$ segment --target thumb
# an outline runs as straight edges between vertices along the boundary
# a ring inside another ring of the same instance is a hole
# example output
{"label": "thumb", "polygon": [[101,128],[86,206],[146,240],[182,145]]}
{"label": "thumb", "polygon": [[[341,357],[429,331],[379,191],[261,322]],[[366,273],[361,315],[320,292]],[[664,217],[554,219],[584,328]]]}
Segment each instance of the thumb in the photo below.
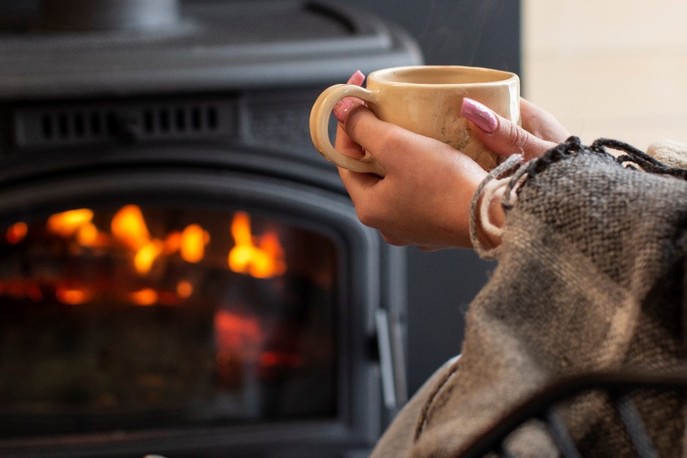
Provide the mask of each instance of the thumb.
{"label": "thumb", "polygon": [[461,109],[461,115],[473,124],[473,134],[489,149],[502,156],[507,156],[517,153],[522,153],[526,161],[540,156],[550,149],[556,146],[556,143],[544,140],[530,133],[515,123],[499,115],[484,105],[472,99],[464,98]]}

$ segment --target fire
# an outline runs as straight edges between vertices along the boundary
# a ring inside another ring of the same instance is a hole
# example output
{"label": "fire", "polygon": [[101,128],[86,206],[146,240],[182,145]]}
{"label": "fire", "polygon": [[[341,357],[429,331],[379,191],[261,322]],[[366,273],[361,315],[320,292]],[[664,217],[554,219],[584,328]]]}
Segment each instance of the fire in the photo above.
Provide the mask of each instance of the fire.
{"label": "fire", "polygon": [[97,228],[94,224],[89,222],[90,223],[86,223],[78,229],[77,236],[77,240],[80,245],[86,247],[94,247],[102,244],[101,239],[99,232]]}
{"label": "fire", "polygon": [[55,234],[64,237],[69,237],[78,233],[79,229],[86,225],[90,224],[94,215],[93,211],[89,209],[76,209],[54,214],[49,217],[47,223],[48,230]]}
{"label": "fire", "polygon": [[180,250],[181,258],[190,263],[196,263],[202,260],[205,254],[205,246],[210,240],[209,234],[197,224],[188,225],[181,233],[175,232],[170,233],[165,240],[153,239],[149,231],[145,219],[140,207],[133,205],[125,205],[114,216],[111,223],[111,231],[114,238],[131,250],[135,252],[134,259],[134,267],[138,273],[144,275],[150,272],[155,261],[163,254],[170,254]]}
{"label": "fire", "polygon": [[176,292],[179,297],[183,298],[187,298],[191,296],[193,292],[193,286],[190,281],[185,280],[180,282],[177,285]]}
{"label": "fire", "polygon": [[146,243],[137,250],[134,256],[134,267],[139,274],[146,274],[150,272],[155,261],[163,251],[163,244],[157,240],[151,240]]}
{"label": "fire", "polygon": [[[54,214],[49,217],[47,225],[51,232],[62,237],[75,237],[79,245],[86,247],[107,246],[110,238],[132,251],[134,268],[138,274],[145,275],[150,272],[156,260],[162,256],[178,253],[183,260],[189,263],[198,263],[204,259],[206,246],[211,242],[210,234],[198,224],[190,224],[181,231],[170,232],[164,239],[154,239],[148,228],[144,215],[139,206],[130,204],[122,207],[115,213],[110,224],[110,235],[101,233],[93,223],[94,212],[89,209],[76,209]],[[236,212],[231,223],[231,232],[235,245],[228,254],[227,259],[229,268],[236,273],[247,274],[257,278],[269,278],[283,274],[286,270],[283,250],[276,232],[269,232],[261,236],[254,236],[251,232],[251,223],[249,215],[245,212]],[[18,223],[6,232],[6,239],[20,241],[25,235],[26,228]]]}
{"label": "fire", "polygon": [[190,263],[197,263],[202,260],[205,254],[205,246],[210,240],[209,234],[200,226],[196,224],[193,224],[186,227],[181,234],[180,241],[180,252],[182,259]]}
{"label": "fire", "polygon": [[283,274],[286,270],[283,251],[276,233],[270,232],[260,237],[254,237],[251,232],[251,224],[249,215],[244,212],[237,212],[234,216],[231,226],[231,233],[236,244],[230,251],[228,257],[228,264],[231,270],[237,273],[246,273],[256,278],[269,278]]}
{"label": "fire", "polygon": [[111,222],[111,232],[115,239],[126,246],[133,251],[137,251],[150,242],[151,238],[143,214],[137,205],[126,205],[119,210],[114,216]]}
{"label": "fire", "polygon": [[71,305],[79,305],[84,303],[90,300],[93,294],[89,290],[79,288],[59,287],[56,291],[57,298],[61,303]]}
{"label": "fire", "polygon": [[47,222],[47,228],[49,232],[65,238],[74,236],[82,247],[92,247],[102,245],[103,241],[100,233],[92,221],[94,214],[92,210],[88,209],[75,209],[51,215]]}
{"label": "fire", "polygon": [[[101,230],[95,225],[95,211],[87,208],[79,208],[52,214],[46,221],[45,231],[69,242],[69,247],[98,248],[89,255],[101,256],[111,250],[116,259],[127,259],[131,264],[131,272],[140,277],[148,277],[159,258],[176,255],[187,264],[200,263],[205,258],[211,239],[210,233],[199,224],[190,224],[157,237],[151,233],[143,212],[138,205],[130,204],[121,207],[114,214],[110,222],[109,232]],[[263,279],[282,275],[286,270],[284,251],[276,231],[269,231],[260,235],[254,235],[251,230],[251,218],[247,212],[239,211],[234,214],[230,226],[230,234],[234,242],[232,247],[226,255],[227,263],[225,267],[233,272]],[[82,304],[112,293],[95,288],[76,288],[49,280],[45,284],[40,282],[33,284],[33,289],[21,288],[11,289],[0,283],[0,295],[12,294],[38,300],[43,296],[42,289],[47,292],[51,291],[60,303],[72,305]],[[193,295],[196,285],[182,276],[171,290],[153,285],[144,286],[136,291],[117,291],[116,294],[136,305],[175,304]],[[5,243],[14,245],[25,243],[31,229],[26,222],[19,221],[9,226],[5,231]],[[85,253],[85,251],[76,251],[70,253]]]}
{"label": "fire", "polygon": [[24,222],[16,222],[9,227],[6,231],[6,236],[5,234],[6,241],[10,244],[17,244],[24,240],[27,234],[28,230],[28,225]]}
{"label": "fire", "polygon": [[215,315],[214,322],[216,352],[215,357],[216,370],[220,382],[231,383],[241,380],[242,361],[255,361],[258,357],[265,338],[264,334],[257,317],[238,314],[224,309],[219,309]]}
{"label": "fire", "polygon": [[150,288],[146,288],[133,292],[129,294],[130,301],[134,304],[140,306],[150,306],[155,304],[158,300],[158,295],[156,291]]}
{"label": "fire", "polygon": [[126,205],[119,210],[114,216],[111,222],[111,232],[114,238],[135,253],[133,258],[135,270],[140,274],[145,274],[149,273],[155,261],[162,252],[162,243],[152,239],[140,207],[136,205]]}

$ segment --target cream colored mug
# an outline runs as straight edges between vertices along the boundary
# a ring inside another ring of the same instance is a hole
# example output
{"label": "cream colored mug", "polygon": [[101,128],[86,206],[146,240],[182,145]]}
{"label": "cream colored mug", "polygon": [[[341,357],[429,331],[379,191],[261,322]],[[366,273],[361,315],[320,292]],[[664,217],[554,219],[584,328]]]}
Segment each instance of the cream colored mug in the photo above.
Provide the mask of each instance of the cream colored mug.
{"label": "cream colored mug", "polygon": [[330,87],[321,94],[313,105],[310,116],[310,128],[311,138],[317,150],[329,160],[339,166],[356,172],[371,173],[384,176],[384,170],[369,154],[357,160],[336,150],[329,137],[329,121],[332,110],[338,101],[345,97],[356,97],[362,99],[378,118],[423,135],[442,141],[469,156],[488,171],[499,163],[499,156],[489,150],[470,133],[470,125],[460,114],[463,97],[468,97],[484,104],[502,116],[520,124],[520,111],[519,78],[515,73],[486,68],[459,66],[410,66],[384,69],[372,72],[367,78],[366,88],[348,84],[338,84]]}

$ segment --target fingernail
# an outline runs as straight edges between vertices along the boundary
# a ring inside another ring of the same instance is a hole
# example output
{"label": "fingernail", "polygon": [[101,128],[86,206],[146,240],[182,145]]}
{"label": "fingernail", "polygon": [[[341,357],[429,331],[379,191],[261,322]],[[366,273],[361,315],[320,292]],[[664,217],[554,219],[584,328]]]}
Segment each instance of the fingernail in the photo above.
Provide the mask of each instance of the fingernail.
{"label": "fingernail", "polygon": [[340,123],[344,123],[349,112],[358,104],[350,97],[346,97],[337,102],[333,108],[332,112],[334,116]]}
{"label": "fingernail", "polygon": [[[336,103],[332,111],[334,116],[340,123],[344,123],[348,113],[350,110],[360,103],[351,98],[344,98]],[[360,70],[356,70],[349,78],[346,84],[361,86],[365,79],[365,75]]]}
{"label": "fingernail", "polygon": [[460,115],[474,123],[478,128],[487,133],[493,133],[498,126],[498,118],[488,107],[478,102],[468,98],[463,99]]}
{"label": "fingernail", "polygon": [[361,85],[365,79],[365,75],[359,70],[356,70],[347,81],[347,84],[350,84]]}

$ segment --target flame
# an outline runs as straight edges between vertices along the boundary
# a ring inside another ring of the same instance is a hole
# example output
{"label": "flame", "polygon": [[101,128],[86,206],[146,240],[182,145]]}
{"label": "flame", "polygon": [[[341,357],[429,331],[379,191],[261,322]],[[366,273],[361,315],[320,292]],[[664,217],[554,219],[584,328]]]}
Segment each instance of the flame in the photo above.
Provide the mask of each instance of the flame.
{"label": "flame", "polygon": [[150,288],[143,288],[143,289],[133,292],[129,294],[130,301],[134,304],[140,306],[150,306],[155,304],[158,300],[158,295],[156,291]]}
{"label": "flame", "polygon": [[10,244],[17,244],[24,240],[28,232],[28,225],[24,222],[16,222],[9,227],[6,231],[5,237],[7,242]]}
{"label": "flame", "polygon": [[79,227],[79,228],[76,234],[78,243],[82,246],[89,247],[93,247],[99,245],[100,237],[99,231],[93,223],[89,222]]}
{"label": "flame", "polygon": [[48,230],[55,234],[64,237],[68,237],[77,233],[81,227],[91,222],[94,215],[93,211],[89,209],[76,209],[54,214],[49,217],[47,223]]}
{"label": "flame", "polygon": [[163,251],[163,243],[157,240],[151,240],[141,247],[134,255],[134,266],[137,273],[144,275],[150,272],[155,261]]}
{"label": "flame", "polygon": [[203,259],[205,252],[205,246],[210,240],[209,234],[200,226],[196,224],[188,225],[181,234],[180,241],[180,252],[182,259],[190,263],[197,263]]}
{"label": "flame", "polygon": [[137,251],[145,245],[148,244],[151,239],[146,223],[140,208],[136,205],[125,205],[114,215],[111,224],[111,233],[117,240],[133,251]]}
{"label": "flame", "polygon": [[[181,230],[174,230],[159,238],[154,238],[149,229],[142,211],[138,205],[131,204],[120,207],[114,214],[110,223],[110,232],[99,230],[94,221],[95,215],[93,209],[79,208],[52,214],[46,219],[46,231],[68,240],[70,250],[75,244],[80,247],[112,250],[117,259],[126,259],[133,264],[131,271],[141,276],[149,274],[159,258],[178,254],[180,259],[189,264],[199,263],[204,259],[211,237],[209,232],[199,224],[190,224]],[[0,281],[0,294],[40,301],[45,294],[54,295],[60,303],[74,305],[86,303],[103,294],[114,294],[118,297],[125,297],[133,304],[143,306],[159,304],[179,304],[194,294],[195,285],[186,279],[178,279],[175,287],[170,290],[145,287],[134,292],[120,291],[105,292],[100,290],[66,285],[51,279],[43,279],[25,285],[12,281],[6,284]],[[256,278],[269,278],[283,274],[286,270],[284,251],[276,231],[270,231],[260,235],[253,235],[251,229],[251,218],[247,212],[240,211],[234,214],[229,230],[235,244],[227,254],[227,268],[236,273],[250,275]],[[26,222],[17,221],[5,230],[5,241],[9,244],[17,244],[24,241],[30,229]],[[259,330],[250,320],[240,325],[242,332],[249,332],[243,339],[254,340]],[[236,326],[236,317],[220,318],[219,327],[225,330]],[[91,253],[97,256],[104,255],[102,250]],[[165,274],[166,270],[160,269],[160,273]]]}
{"label": "flame", "polygon": [[166,239],[165,239],[164,243],[163,254],[170,255],[177,252],[181,249],[182,239],[182,235],[179,231],[174,231],[167,235]]}
{"label": "flame", "polygon": [[272,232],[266,234],[261,237],[253,237],[251,233],[251,224],[249,215],[244,212],[237,212],[234,216],[231,226],[231,233],[235,242],[235,246],[230,251],[228,255],[228,264],[231,270],[237,273],[248,274],[256,278],[268,278],[283,274],[286,270],[286,265],[283,259],[284,255],[283,250],[279,242],[278,235]]}

